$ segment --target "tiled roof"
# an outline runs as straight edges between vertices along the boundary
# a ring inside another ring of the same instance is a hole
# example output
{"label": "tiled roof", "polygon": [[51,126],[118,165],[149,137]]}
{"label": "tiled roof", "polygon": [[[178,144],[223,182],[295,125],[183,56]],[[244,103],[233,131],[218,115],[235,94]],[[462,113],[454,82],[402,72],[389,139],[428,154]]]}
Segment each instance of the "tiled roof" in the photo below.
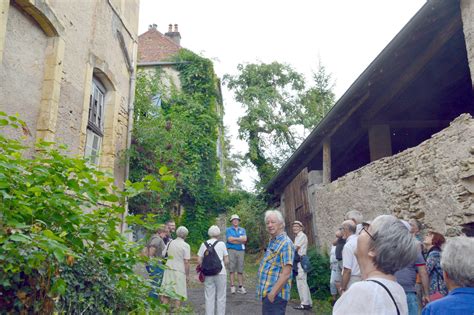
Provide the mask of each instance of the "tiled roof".
{"label": "tiled roof", "polygon": [[140,35],[138,39],[138,60],[140,63],[149,62],[157,62],[168,61],[170,57],[177,53],[180,49],[182,47],[173,41],[173,40],[159,32],[156,28],[150,28],[148,31]]}

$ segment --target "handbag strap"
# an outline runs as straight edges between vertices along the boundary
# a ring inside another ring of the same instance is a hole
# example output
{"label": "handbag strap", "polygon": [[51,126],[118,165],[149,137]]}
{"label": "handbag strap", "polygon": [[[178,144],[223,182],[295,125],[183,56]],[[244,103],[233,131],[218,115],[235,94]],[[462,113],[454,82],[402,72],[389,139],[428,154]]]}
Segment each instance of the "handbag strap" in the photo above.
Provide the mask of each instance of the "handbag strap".
{"label": "handbag strap", "polygon": [[395,306],[397,311],[397,315],[400,315],[400,312],[397,304],[393,296],[388,288],[382,283],[376,280],[366,280],[369,281],[374,282],[378,284],[384,288],[389,295],[393,302]]}

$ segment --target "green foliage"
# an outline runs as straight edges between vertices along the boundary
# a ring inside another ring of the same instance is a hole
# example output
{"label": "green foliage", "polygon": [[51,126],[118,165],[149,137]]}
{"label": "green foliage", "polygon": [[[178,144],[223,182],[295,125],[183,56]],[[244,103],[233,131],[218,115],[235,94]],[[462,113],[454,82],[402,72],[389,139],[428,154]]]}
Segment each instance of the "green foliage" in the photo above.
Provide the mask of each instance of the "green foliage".
{"label": "green foliage", "polygon": [[[219,114],[222,109],[219,98],[218,81],[214,73],[212,62],[183,48],[174,59],[180,75],[181,90],[161,83],[168,78],[160,71],[153,74],[139,71],[136,85],[135,124],[132,142],[130,172],[132,181],[147,174],[155,174],[162,165],[166,166],[176,179],[174,184],[158,194],[152,193],[134,198],[130,203],[130,208],[133,213],[157,213],[161,219],[178,216],[180,207],[184,207],[185,213],[178,221],[189,229],[188,241],[195,247],[206,237],[207,230],[217,212],[222,212],[225,194],[225,187],[218,168],[220,162],[217,153],[218,130],[223,128]],[[156,106],[151,103],[154,95],[160,95],[162,106]]]}
{"label": "green foliage", "polygon": [[305,128],[311,130],[325,117],[335,103],[335,95],[332,90],[334,86],[331,82],[331,75],[326,73],[326,69],[320,61],[317,71],[313,75],[315,85],[302,94],[300,101],[303,107],[302,119],[302,123]]}
{"label": "green foliage", "polygon": [[319,300],[327,300],[331,297],[329,285],[331,272],[330,268],[329,257],[327,253],[323,253],[319,250],[313,247],[308,250],[308,254],[311,264],[311,269],[308,275],[308,283],[311,293],[313,297]]}
{"label": "green foliage", "polygon": [[[128,312],[158,308],[158,301],[146,298],[150,285],[142,278],[133,272],[133,267],[143,259],[138,256],[138,245],[130,242],[118,230],[124,210],[125,198],[142,193],[148,189],[162,190],[163,182],[152,177],[145,178],[143,182],[133,183],[127,182],[124,192],[113,185],[113,179],[89,164],[84,159],[65,156],[53,143],[40,142],[32,159],[25,156],[26,147],[20,141],[0,135],[0,304],[4,312],[25,313],[52,313],[55,308],[66,311],[72,309],[76,312],[105,313]],[[13,116],[0,112],[0,125],[26,130],[25,124]]]}
{"label": "green foliage", "polygon": [[297,72],[289,65],[275,62],[268,64],[262,63],[256,64],[237,65],[238,75],[225,75],[224,81],[234,93],[235,100],[245,108],[245,115],[239,119],[239,137],[247,142],[249,148],[246,157],[256,168],[260,178],[260,183],[263,187],[272,177],[276,171],[291,155],[303,140],[303,128],[313,128],[322,118],[334,102],[334,95],[331,91],[332,87],[329,83],[330,78],[321,65],[314,77],[316,86],[305,91],[304,76]]}

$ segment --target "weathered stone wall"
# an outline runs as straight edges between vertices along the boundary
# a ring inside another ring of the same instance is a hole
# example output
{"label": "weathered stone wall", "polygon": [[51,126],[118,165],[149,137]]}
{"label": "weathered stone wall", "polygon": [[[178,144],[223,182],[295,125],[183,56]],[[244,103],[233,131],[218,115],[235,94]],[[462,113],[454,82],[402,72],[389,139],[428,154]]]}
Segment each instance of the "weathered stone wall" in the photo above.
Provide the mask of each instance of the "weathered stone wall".
{"label": "weathered stone wall", "polygon": [[[136,60],[136,42],[138,30],[138,12],[139,0],[86,1],[38,0],[32,6],[39,11],[46,10],[54,19],[54,24],[59,27],[56,34],[45,34],[41,19],[33,14],[22,11],[21,4],[12,1],[8,9],[7,29],[0,29],[0,33],[6,34],[2,63],[0,70],[0,109],[12,113],[18,112],[33,134],[31,142],[35,141],[35,132],[44,119],[45,134],[51,136],[54,141],[68,145],[71,154],[83,156],[92,76],[100,72],[99,78],[107,89],[105,99],[105,127],[100,166],[114,174],[117,184],[123,182],[124,172],[123,163],[120,163],[121,152],[126,148],[131,74],[127,60]],[[60,47],[58,57],[54,60],[60,67],[50,65],[46,56],[51,53],[50,47]],[[55,92],[48,96],[49,84],[55,87]],[[60,39],[60,46],[52,45],[54,37]],[[123,38],[126,54],[121,47],[121,38]],[[49,97],[48,102],[40,104],[44,99]],[[48,104],[57,105],[54,109]]]}
{"label": "weathered stone wall", "polygon": [[324,247],[328,246],[334,235],[334,231],[343,220],[344,214],[350,210],[358,210],[362,212],[365,219],[370,220],[381,214],[393,214],[402,219],[416,218],[422,221],[427,227],[443,233],[459,228],[463,224],[474,221],[474,120],[469,114],[463,114],[453,121],[449,127],[436,134],[416,147],[408,149],[394,156],[380,159],[342,177],[327,185],[309,185],[309,197],[315,220],[317,242]]}
{"label": "weathered stone wall", "polygon": [[[47,45],[47,37],[40,28],[38,28],[32,20],[23,14],[15,7],[11,7],[8,11],[8,15],[6,29],[5,49],[3,55],[3,61],[0,66],[0,110],[12,115],[19,113],[24,121],[30,126],[36,126],[36,122],[38,118],[39,108],[41,97],[45,57],[45,52]],[[30,128],[34,138],[36,133],[34,128]],[[31,31],[25,32],[26,28]]]}

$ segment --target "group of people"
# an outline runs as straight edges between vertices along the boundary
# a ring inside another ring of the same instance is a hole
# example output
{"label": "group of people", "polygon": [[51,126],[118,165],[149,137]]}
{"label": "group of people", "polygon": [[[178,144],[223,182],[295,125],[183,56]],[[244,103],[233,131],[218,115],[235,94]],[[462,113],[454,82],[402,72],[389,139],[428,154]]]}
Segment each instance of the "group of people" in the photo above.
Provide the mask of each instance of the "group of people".
{"label": "group of people", "polygon": [[[165,304],[169,304],[176,309],[180,307],[181,301],[187,299],[187,288],[190,278],[190,270],[191,248],[186,241],[189,231],[184,225],[177,228],[175,222],[169,220],[164,227],[158,228],[145,247],[144,254],[149,257],[166,258],[165,268],[155,260],[151,259],[147,269],[155,289],[149,295],[160,299]],[[231,293],[247,294],[247,292],[243,284],[244,255],[247,238],[245,229],[239,226],[240,220],[239,215],[233,215],[230,220],[232,226],[226,229],[226,242],[219,241],[221,232],[218,226],[214,225],[208,229],[209,240],[201,244],[197,254],[199,266],[205,262],[204,258],[211,251],[215,252],[222,266],[216,274],[204,276],[206,314],[225,314],[227,278],[227,268],[230,273]],[[238,288],[235,287],[234,282],[238,282]],[[158,288],[160,293],[158,296]]]}
{"label": "group of people", "polygon": [[[370,221],[364,221],[359,211],[349,211],[335,234],[336,238],[331,249],[331,291],[334,301],[333,314],[419,314],[420,310],[425,314],[474,314],[474,239],[464,236],[451,238],[446,241],[442,234],[430,230],[423,238],[420,224],[417,220],[403,221],[391,215],[381,215]],[[267,210],[264,219],[269,241],[258,269],[256,294],[262,305],[262,314],[284,314],[290,297],[292,273],[295,279],[301,303],[294,309],[307,310],[312,308],[312,300],[307,281],[307,252],[308,242],[302,221],[294,221],[291,228],[296,238],[292,241],[285,231],[285,219],[279,210]],[[227,287],[227,270],[230,274],[230,294],[246,294],[243,275],[245,248],[247,237],[245,229],[239,226],[240,218],[236,215],[231,215],[231,226],[226,229],[225,242],[219,240],[221,232],[218,226],[212,225],[208,231],[210,238],[201,245],[197,254],[200,271],[204,270],[213,254],[220,264],[214,273],[205,275],[203,280],[206,314],[225,314]],[[164,243],[152,238],[149,244],[159,244],[154,251],[168,257],[161,284],[162,301],[168,304],[173,297],[175,307],[179,307],[180,300],[187,298],[187,283],[189,279],[190,246],[185,242],[188,231],[183,225],[176,230],[176,240],[170,237],[173,227],[169,228],[167,223],[167,229],[158,231],[157,235]],[[150,269],[150,276],[156,275],[156,270]]]}
{"label": "group of people", "polygon": [[334,303],[333,314],[404,314],[417,315],[421,310],[423,314],[474,314],[474,239],[463,236],[452,238],[446,241],[442,234],[429,230],[422,239],[420,222],[414,219],[407,222],[390,215],[380,215],[372,221],[364,221],[360,211],[351,211],[346,214],[345,220],[336,231],[330,257],[331,267],[331,276],[330,285]]}

